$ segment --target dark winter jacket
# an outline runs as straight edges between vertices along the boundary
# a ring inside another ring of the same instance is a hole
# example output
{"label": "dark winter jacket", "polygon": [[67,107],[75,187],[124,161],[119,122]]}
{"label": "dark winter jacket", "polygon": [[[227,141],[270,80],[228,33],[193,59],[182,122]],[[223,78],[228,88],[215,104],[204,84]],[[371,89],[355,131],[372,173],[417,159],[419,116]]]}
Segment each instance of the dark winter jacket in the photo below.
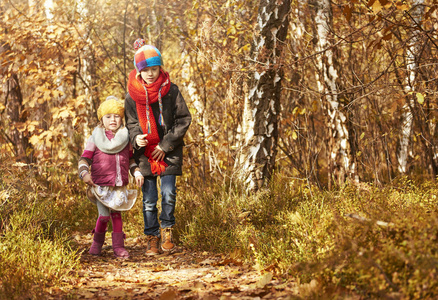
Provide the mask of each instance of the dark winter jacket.
{"label": "dark winter jacket", "polygon": [[[159,145],[165,154],[164,162],[168,165],[165,170],[161,175],[182,175],[183,148],[184,144],[183,139],[188,129],[192,119],[188,108],[179,90],[178,86],[172,83],[169,91],[162,99],[162,103],[163,111],[162,111],[164,126],[157,125],[158,134],[160,138]],[[140,147],[136,144],[135,137],[144,133],[140,125],[135,102],[128,93],[125,99],[125,115],[126,125],[128,129],[130,140],[134,149],[134,157],[136,162],[139,166],[143,176],[153,176],[148,159],[144,154],[146,147]],[[158,101],[150,105],[156,121],[159,119],[159,104]]]}

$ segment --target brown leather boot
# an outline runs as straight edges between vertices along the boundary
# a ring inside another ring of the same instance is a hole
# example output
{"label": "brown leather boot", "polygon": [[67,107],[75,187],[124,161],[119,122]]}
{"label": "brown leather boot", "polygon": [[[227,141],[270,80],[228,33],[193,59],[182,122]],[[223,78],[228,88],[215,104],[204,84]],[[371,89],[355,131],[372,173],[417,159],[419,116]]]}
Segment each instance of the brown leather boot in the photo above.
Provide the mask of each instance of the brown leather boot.
{"label": "brown leather boot", "polygon": [[159,247],[159,238],[158,236],[148,235],[146,237],[147,244],[147,248],[146,255],[151,256],[157,255],[160,254]]}
{"label": "brown leather boot", "polygon": [[161,249],[166,252],[171,252],[175,247],[172,236],[172,227],[167,227],[169,228],[162,228],[161,231],[161,236],[162,240]]}

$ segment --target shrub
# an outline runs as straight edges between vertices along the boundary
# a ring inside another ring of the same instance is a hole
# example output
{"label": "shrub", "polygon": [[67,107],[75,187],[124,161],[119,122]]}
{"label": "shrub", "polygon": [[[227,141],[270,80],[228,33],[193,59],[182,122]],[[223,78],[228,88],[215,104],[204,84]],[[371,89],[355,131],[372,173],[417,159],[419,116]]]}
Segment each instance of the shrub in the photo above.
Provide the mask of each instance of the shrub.
{"label": "shrub", "polygon": [[1,193],[0,197],[1,203],[0,209],[1,221],[0,254],[0,298],[9,299],[28,297],[30,298],[41,293],[46,286],[60,285],[71,278],[72,271],[76,269],[79,263],[79,255],[69,243],[69,233],[67,229],[68,219],[61,217],[67,215],[66,206],[59,205],[59,194],[51,194],[44,183],[39,182],[30,168],[19,165],[14,166],[3,161],[0,178]]}
{"label": "shrub", "polygon": [[261,271],[269,271],[287,280],[293,279],[300,283],[312,283],[314,296],[335,297],[348,293],[368,298],[391,297],[415,299],[432,298],[438,296],[438,248],[437,244],[438,234],[437,188],[434,183],[426,182],[419,184],[403,178],[388,187],[378,188],[369,184],[347,184],[337,191],[323,191],[306,185],[301,181],[293,181],[278,175],[267,190],[245,195],[223,184],[208,184],[203,188],[204,194],[187,189],[180,210],[180,217],[185,227],[182,231],[182,240],[186,246],[202,250],[214,250],[234,255],[239,252],[241,258],[254,262]]}
{"label": "shrub", "polygon": [[18,296],[29,295],[41,291],[40,288],[49,285],[59,285],[68,280],[71,275],[69,272],[75,269],[78,264],[78,255],[68,246],[68,238],[65,234],[55,231],[50,238],[45,228],[36,224],[32,214],[25,212],[20,212],[13,215],[0,241],[0,260],[2,267],[0,270],[0,276],[2,284],[0,290],[5,299],[10,299]]}

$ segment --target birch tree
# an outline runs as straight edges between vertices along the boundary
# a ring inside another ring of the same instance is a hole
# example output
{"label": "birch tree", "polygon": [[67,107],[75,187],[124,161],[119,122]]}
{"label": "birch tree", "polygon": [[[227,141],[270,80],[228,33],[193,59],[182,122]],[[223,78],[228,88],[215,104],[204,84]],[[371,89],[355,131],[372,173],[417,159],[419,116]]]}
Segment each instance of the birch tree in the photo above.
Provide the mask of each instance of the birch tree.
{"label": "birch tree", "polygon": [[284,43],[287,33],[289,18],[290,0],[275,1],[261,0],[259,5],[257,22],[258,28],[252,46],[254,55],[252,59],[255,65],[249,84],[249,92],[245,99],[242,125],[241,129],[242,139],[242,151],[236,161],[241,169],[249,189],[258,189],[270,178],[274,170],[278,138],[278,124],[280,109],[281,82],[282,78],[281,59]]}
{"label": "birch tree", "polygon": [[339,81],[339,67],[338,60],[335,53],[331,35],[333,28],[333,18],[330,0],[317,0],[312,3],[315,10],[315,38],[316,42],[315,49],[316,53],[320,53],[316,57],[317,72],[316,75],[318,92],[320,92],[323,107],[327,116],[327,127],[328,131],[327,140],[327,154],[329,177],[329,188],[330,188],[332,177],[339,185],[348,177],[355,178],[355,166],[352,159],[346,113],[340,100],[341,88]]}
{"label": "birch tree", "polygon": [[83,86],[84,96],[87,108],[93,108],[92,110],[88,109],[87,111],[90,117],[86,119],[90,126],[84,126],[84,135],[87,136],[90,134],[89,127],[94,127],[96,120],[90,116],[94,116],[99,104],[97,87],[96,82],[96,59],[95,59],[92,47],[93,43],[91,37],[91,33],[93,29],[93,25],[89,23],[90,14],[92,14],[88,1],[82,0],[77,1],[77,13],[79,17],[80,31],[81,37],[86,45],[79,55],[79,68],[77,74]]}
{"label": "birch tree", "polygon": [[424,0],[414,0],[413,7],[411,14],[413,21],[413,27],[416,28],[412,33],[412,37],[408,45],[406,55],[406,65],[407,73],[406,84],[404,88],[407,96],[407,100],[402,109],[400,135],[399,145],[397,153],[398,167],[398,171],[404,175],[407,171],[407,164],[409,152],[409,142],[412,130],[413,122],[413,115],[412,108],[415,103],[415,86],[417,79],[418,60],[417,57],[421,46],[419,42],[419,36],[420,32],[417,25],[421,22],[421,18],[424,12]]}
{"label": "birch tree", "polygon": [[[189,67],[197,64],[198,59],[196,50],[192,52],[193,58],[190,55],[186,41],[187,32],[186,25],[182,21],[180,17],[176,21],[178,26],[184,34],[179,35],[179,43],[181,51],[181,77],[183,85],[189,97],[189,100],[195,109],[195,118],[198,122],[202,135],[208,139],[211,135],[209,125],[208,115],[209,111],[207,107],[207,98],[205,94],[205,85],[196,85],[194,79],[196,75],[192,73],[194,68]],[[207,146],[204,139],[201,140],[200,150],[202,157],[202,174],[205,178],[206,168],[206,161],[208,158],[209,171],[212,171],[211,166],[211,160],[210,156],[206,157]],[[194,40],[196,41],[201,38],[198,36]],[[198,76],[202,76],[202,74],[197,74]]]}

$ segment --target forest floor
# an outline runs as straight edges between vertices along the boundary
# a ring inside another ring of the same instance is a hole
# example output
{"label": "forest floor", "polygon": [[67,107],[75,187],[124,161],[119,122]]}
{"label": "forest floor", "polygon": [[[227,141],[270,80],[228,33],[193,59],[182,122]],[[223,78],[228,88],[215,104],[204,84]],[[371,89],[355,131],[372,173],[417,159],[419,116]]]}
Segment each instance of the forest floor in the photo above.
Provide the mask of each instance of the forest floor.
{"label": "forest floor", "polygon": [[80,260],[80,267],[76,280],[62,287],[51,288],[43,299],[159,299],[163,300],[184,299],[299,299],[299,290],[296,283],[277,280],[268,272],[263,274],[252,267],[236,260],[219,255],[205,252],[194,252],[178,247],[174,253],[150,257],[145,255],[146,244],[142,238],[129,238],[125,239],[125,245],[130,254],[130,258],[124,259],[114,258],[109,233],[107,237],[101,256],[93,256],[88,253],[88,249],[91,244],[92,238],[91,234],[78,234],[74,236],[82,252]]}

